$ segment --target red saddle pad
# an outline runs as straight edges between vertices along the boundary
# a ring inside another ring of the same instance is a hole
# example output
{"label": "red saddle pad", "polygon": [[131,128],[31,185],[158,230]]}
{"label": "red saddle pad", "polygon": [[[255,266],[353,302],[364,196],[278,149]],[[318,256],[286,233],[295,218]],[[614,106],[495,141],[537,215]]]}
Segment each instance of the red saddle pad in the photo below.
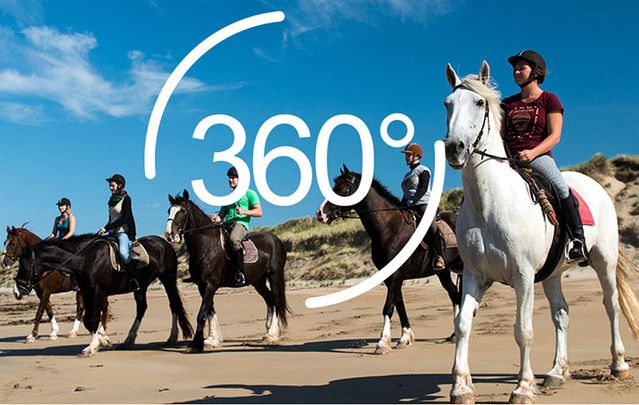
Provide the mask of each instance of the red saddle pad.
{"label": "red saddle pad", "polygon": [[588,205],[584,199],[581,196],[574,188],[570,187],[571,192],[575,195],[579,202],[579,212],[583,225],[594,225],[595,223],[594,218]]}

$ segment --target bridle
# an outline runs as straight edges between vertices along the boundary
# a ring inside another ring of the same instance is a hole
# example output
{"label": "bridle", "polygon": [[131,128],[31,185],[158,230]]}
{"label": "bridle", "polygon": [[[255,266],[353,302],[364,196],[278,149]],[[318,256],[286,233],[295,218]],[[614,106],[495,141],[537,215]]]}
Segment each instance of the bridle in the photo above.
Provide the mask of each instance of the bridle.
{"label": "bridle", "polygon": [[[186,229],[188,224],[191,222],[191,214],[190,209],[187,204],[178,206],[185,211],[185,218],[182,224],[178,225],[175,220],[175,218],[168,218],[167,223],[172,223],[178,227],[178,234],[183,235],[194,232],[200,230],[210,228],[218,228],[224,225],[216,223],[211,222],[211,223],[203,226],[195,227],[190,229]],[[177,205],[171,205],[174,207]]]}
{"label": "bridle", "polygon": [[[485,106],[485,111],[483,120],[482,125],[472,145],[472,150],[471,154],[477,154],[481,156],[501,161],[517,162],[520,161],[509,156],[503,157],[497,156],[489,153],[485,150],[481,150],[477,149],[477,146],[481,140],[484,134],[484,130],[487,126],[487,133],[491,132],[490,131],[489,106],[488,101],[484,99],[481,95],[472,89],[462,83],[454,87],[453,93],[459,89],[463,89],[474,93],[478,95],[483,99]],[[507,155],[509,153],[506,151]]]}

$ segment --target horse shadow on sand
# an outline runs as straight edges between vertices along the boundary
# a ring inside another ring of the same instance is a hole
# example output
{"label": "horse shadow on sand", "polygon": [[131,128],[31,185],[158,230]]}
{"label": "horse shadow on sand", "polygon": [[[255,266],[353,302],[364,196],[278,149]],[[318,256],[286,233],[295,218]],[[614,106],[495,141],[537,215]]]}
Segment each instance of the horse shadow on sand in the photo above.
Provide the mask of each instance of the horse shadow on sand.
{"label": "horse shadow on sand", "polygon": [[[448,388],[441,388],[452,384],[451,374],[402,374],[398,375],[357,377],[335,380],[323,385],[286,385],[264,384],[255,385],[245,384],[224,384],[204,386],[204,390],[211,390],[210,394],[200,399],[185,401],[180,403],[244,403],[248,404],[255,403],[413,403],[432,402],[449,403]],[[512,375],[492,374],[473,375],[476,386],[485,383],[497,383],[512,384],[515,380]],[[224,394],[230,390],[244,390],[246,395],[238,395],[228,396]],[[494,397],[484,402],[489,403],[496,403]],[[482,403],[480,397],[478,403]]]}

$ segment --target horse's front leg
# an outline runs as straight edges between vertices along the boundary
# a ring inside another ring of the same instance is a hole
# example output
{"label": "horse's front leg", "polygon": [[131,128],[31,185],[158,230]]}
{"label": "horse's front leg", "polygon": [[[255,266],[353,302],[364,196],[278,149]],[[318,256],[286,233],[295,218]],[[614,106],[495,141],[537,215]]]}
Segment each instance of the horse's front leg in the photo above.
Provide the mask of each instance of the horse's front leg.
{"label": "horse's front leg", "polygon": [[470,372],[468,360],[468,354],[469,340],[472,328],[473,317],[484,293],[490,285],[490,283],[479,283],[474,275],[469,270],[464,270],[463,274],[464,278],[461,306],[458,314],[455,320],[455,332],[456,340],[454,364],[452,372],[454,381],[450,393],[450,402],[455,404],[462,403],[474,403],[474,389]]}
{"label": "horse's front leg", "polygon": [[384,321],[381,333],[380,339],[377,344],[374,353],[377,354],[385,354],[391,352],[391,342],[392,338],[391,331],[391,320],[395,307],[398,295],[401,295],[401,287],[403,280],[399,279],[399,277],[393,277],[386,283],[387,289],[387,293],[385,302],[382,313],[383,313]]}
{"label": "horse's front leg", "polygon": [[555,387],[562,386],[569,375],[569,368],[567,348],[567,335],[569,322],[568,309],[561,287],[561,276],[554,276],[543,281],[544,292],[549,302],[551,311],[551,317],[555,328],[556,342],[555,354],[552,369],[548,372],[544,382],[544,386],[551,387]]}
{"label": "horse's front leg", "polygon": [[137,336],[138,331],[143,317],[148,307],[146,296],[146,286],[142,286],[140,289],[134,292],[134,296],[136,303],[136,316],[127,336],[124,342],[118,346],[118,349],[128,349],[132,348],[135,343]]}
{"label": "horse's front leg", "polygon": [[101,316],[107,299],[105,294],[98,290],[93,290],[95,291],[88,292],[85,296],[86,311],[84,317],[84,324],[91,335],[91,341],[89,345],[83,349],[79,356],[83,357],[90,357],[98,352],[100,345],[100,336],[99,332]]}
{"label": "horse's front leg", "polygon": [[48,291],[37,291],[39,302],[34,321],[33,327],[31,333],[25,338],[25,343],[34,343],[36,340],[38,335],[39,327],[45,308],[48,303],[50,294]]}
{"label": "horse's front leg", "polygon": [[202,297],[201,304],[197,317],[197,328],[192,341],[186,351],[188,353],[202,352],[204,349],[204,330],[207,319],[212,307],[213,297],[216,290],[215,286],[208,282],[202,285],[198,285],[198,288]]}
{"label": "horse's front leg", "polygon": [[399,292],[399,296],[397,297],[396,306],[402,329],[402,333],[398,342],[395,347],[399,349],[405,348],[412,345],[415,340],[415,336],[411,328],[403,299],[403,295],[400,286]]}
{"label": "horse's front leg", "polygon": [[75,338],[78,334],[84,309],[84,304],[82,296],[79,290],[76,294],[76,316],[71,330],[66,337],[71,338]]}
{"label": "horse's front leg", "polygon": [[517,302],[517,312],[515,328],[515,338],[520,350],[520,369],[517,386],[511,394],[510,403],[532,403],[536,393],[536,387],[534,379],[534,375],[530,363],[530,352],[534,335],[533,328],[534,282],[534,272],[532,268],[520,268],[517,275],[515,276],[514,285]]}
{"label": "horse's front leg", "polygon": [[216,348],[222,346],[223,338],[220,328],[218,318],[214,306],[214,302],[211,302],[211,307],[207,317],[208,329],[208,335],[204,342],[205,347],[210,348]]}
{"label": "horse's front leg", "polygon": [[51,327],[51,331],[49,335],[50,340],[58,340],[59,329],[60,330],[51,304],[50,297],[50,293],[45,305],[45,310],[49,319]]}

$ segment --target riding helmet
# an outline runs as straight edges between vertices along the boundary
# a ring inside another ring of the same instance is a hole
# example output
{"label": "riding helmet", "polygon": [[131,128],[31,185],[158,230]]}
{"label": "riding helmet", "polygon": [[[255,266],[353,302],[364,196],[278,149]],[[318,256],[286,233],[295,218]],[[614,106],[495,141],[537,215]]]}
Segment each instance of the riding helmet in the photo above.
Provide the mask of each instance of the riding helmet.
{"label": "riding helmet", "polygon": [[67,205],[65,206],[71,207],[71,202],[68,198],[64,197],[60,199],[59,199],[57,203],[55,204],[58,206]]}
{"label": "riding helmet", "polygon": [[227,172],[227,177],[232,178],[238,178],[239,176],[236,168],[235,167],[231,167]]}
{"label": "riding helmet", "polygon": [[522,60],[527,62],[531,65],[532,73],[531,80],[537,79],[539,84],[543,83],[545,76],[547,72],[546,64],[544,58],[538,53],[534,51],[530,50],[523,50],[517,54],[512,56],[508,58],[508,62],[514,67],[518,60]]}
{"label": "riding helmet", "polygon": [[126,181],[124,177],[122,175],[118,174],[113,174],[111,177],[106,179],[107,182],[114,182],[120,186],[122,188],[124,188],[126,183]]}
{"label": "riding helmet", "polygon": [[400,153],[409,153],[414,155],[418,157],[416,158],[421,158],[423,155],[423,151],[420,145],[416,143],[411,143]]}

